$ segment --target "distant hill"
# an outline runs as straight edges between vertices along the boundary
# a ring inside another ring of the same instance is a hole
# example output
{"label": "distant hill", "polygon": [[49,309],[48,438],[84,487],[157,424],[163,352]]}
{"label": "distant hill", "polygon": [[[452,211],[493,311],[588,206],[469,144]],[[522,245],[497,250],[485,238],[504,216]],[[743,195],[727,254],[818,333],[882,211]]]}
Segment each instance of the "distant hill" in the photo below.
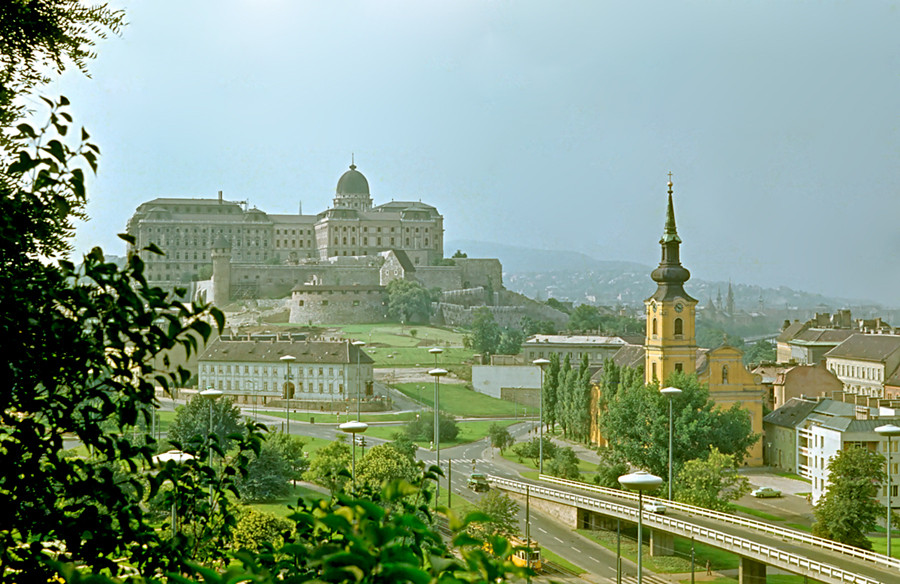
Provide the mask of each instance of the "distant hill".
{"label": "distant hill", "polygon": [[641,271],[649,272],[652,268],[641,264],[630,262],[601,260],[579,252],[516,247],[504,244],[467,240],[445,241],[445,254],[448,258],[457,250],[461,250],[470,257],[487,257],[500,259],[505,272],[513,273],[532,272],[568,271],[594,270]]}
{"label": "distant hill", "polygon": [[[648,277],[653,267],[633,262],[600,260],[580,252],[532,249],[494,243],[465,240],[445,242],[445,253],[449,256],[459,248],[471,257],[496,257],[502,261],[504,273],[504,283],[507,288],[538,300],[545,300],[550,297],[579,304],[640,306],[655,290],[655,283]],[[895,320],[898,313],[865,301],[827,296],[818,293],[794,290],[786,287],[771,288],[735,283],[733,287],[736,309],[745,312],[777,313],[799,311],[810,315],[815,312],[832,312],[844,308],[852,308],[854,317],[880,316]],[[709,281],[692,278],[685,288],[705,307],[711,300],[725,299],[729,283],[725,281]]]}

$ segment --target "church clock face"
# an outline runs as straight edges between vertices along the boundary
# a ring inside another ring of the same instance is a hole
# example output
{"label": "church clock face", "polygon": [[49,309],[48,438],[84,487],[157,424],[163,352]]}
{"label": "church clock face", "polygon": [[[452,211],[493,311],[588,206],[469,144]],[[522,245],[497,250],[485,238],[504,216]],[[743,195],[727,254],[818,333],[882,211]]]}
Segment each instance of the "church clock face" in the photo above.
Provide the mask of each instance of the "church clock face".
{"label": "church clock face", "polygon": [[651,310],[654,312],[658,311],[657,310],[657,305],[655,301],[651,302]]}
{"label": "church clock face", "polygon": [[676,312],[680,313],[683,311],[684,307],[684,305],[680,302],[679,302],[675,304],[674,308]]}

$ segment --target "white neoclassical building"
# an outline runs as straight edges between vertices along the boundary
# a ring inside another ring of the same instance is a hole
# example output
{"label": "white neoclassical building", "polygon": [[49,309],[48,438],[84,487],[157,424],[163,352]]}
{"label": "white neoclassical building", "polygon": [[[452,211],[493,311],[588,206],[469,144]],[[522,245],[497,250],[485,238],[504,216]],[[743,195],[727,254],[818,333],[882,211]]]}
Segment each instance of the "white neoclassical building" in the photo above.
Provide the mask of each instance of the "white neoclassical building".
{"label": "white neoclassical building", "polygon": [[347,340],[337,341],[310,341],[301,334],[260,334],[250,335],[221,336],[212,343],[198,359],[199,388],[214,388],[234,397],[238,403],[266,404],[274,400],[292,399],[314,402],[335,402],[356,400],[359,395],[363,400],[372,396],[373,360],[358,346]]}

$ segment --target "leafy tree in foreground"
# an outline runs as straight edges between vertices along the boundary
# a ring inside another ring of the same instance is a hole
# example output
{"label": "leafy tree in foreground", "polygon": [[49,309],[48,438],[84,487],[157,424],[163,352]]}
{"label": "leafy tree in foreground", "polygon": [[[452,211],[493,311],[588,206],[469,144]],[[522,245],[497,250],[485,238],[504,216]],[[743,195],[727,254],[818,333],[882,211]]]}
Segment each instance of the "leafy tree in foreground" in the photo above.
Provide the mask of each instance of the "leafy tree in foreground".
{"label": "leafy tree in foreground", "polygon": [[[0,520],[0,581],[47,581],[53,574],[42,544],[57,548],[56,560],[82,565],[86,571],[118,574],[124,562],[149,575],[180,567],[198,548],[197,541],[213,542],[227,536],[231,514],[223,489],[231,487],[245,460],[242,453],[226,471],[219,474],[199,460],[150,468],[156,445],[150,440],[133,441],[133,428],[149,422],[157,388],[183,384],[189,376],[186,370],[155,371],[151,362],[165,352],[181,346],[189,356],[212,331],[211,320],[222,326],[222,315],[205,307],[171,302],[164,290],[148,287],[141,259],[135,254],[122,269],[105,261],[98,247],[85,256],[80,270],[65,259],[73,218],[83,216],[86,197],[85,176],[97,166],[98,152],[85,131],[69,133],[71,119],[65,97],[50,103],[49,122],[40,130],[21,123],[0,154],[0,334],[7,383],[0,395],[0,504],[5,509]],[[148,501],[165,486],[168,507],[174,505],[181,517],[205,516],[199,536],[183,530],[174,535],[158,531]],[[91,454],[86,457],[64,455],[63,438],[79,440]],[[238,448],[247,448],[257,438],[250,428]]]}
{"label": "leafy tree in foreground", "polygon": [[726,512],[730,507],[729,502],[738,499],[750,491],[749,479],[738,474],[734,456],[721,453],[713,446],[706,458],[687,461],[678,474],[675,483],[676,490],[675,495],[676,500],[695,506]]}
{"label": "leafy tree in foreground", "polygon": [[288,472],[288,479],[292,481],[302,480],[302,475],[309,468],[310,462],[304,451],[307,441],[299,437],[286,433],[278,432],[266,434],[265,443],[266,445],[276,450],[285,462]]}
{"label": "leafy tree in foreground", "polygon": [[828,462],[829,482],[825,494],[814,507],[816,522],[812,527],[815,535],[869,550],[873,549],[872,544],[866,535],[878,525],[878,520],[885,516],[885,507],[876,499],[885,479],[884,458],[881,454],[861,448],[851,447],[841,451]]}

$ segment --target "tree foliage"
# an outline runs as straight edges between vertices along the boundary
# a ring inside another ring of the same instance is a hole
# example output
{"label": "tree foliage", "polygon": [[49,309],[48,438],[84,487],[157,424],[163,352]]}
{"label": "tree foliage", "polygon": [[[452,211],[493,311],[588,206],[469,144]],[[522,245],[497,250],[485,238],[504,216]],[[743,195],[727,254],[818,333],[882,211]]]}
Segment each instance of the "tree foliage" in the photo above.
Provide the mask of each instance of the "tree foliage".
{"label": "tree foliage", "polygon": [[388,304],[388,312],[392,317],[397,319],[402,323],[427,323],[432,311],[432,293],[420,283],[403,279],[396,279],[389,282],[387,286]]}
{"label": "tree foliage", "polygon": [[[514,454],[523,459],[530,459],[535,466],[539,466],[541,450],[541,437],[536,437],[529,441],[521,442],[517,444],[513,447]],[[548,438],[544,436],[543,441],[543,457],[545,461],[552,459],[559,447]]]}
{"label": "tree foliage", "polygon": [[730,507],[729,502],[738,499],[750,491],[749,479],[738,474],[734,455],[722,454],[713,446],[706,457],[686,461],[678,474],[675,483],[675,499],[691,505],[719,511],[728,511]]}
{"label": "tree foliage", "polygon": [[813,526],[813,533],[818,536],[827,538],[871,551],[872,545],[866,534],[876,527],[879,519],[885,516],[885,507],[876,499],[886,478],[884,457],[879,453],[869,451],[863,448],[850,447],[839,452],[828,462],[829,481],[825,494],[814,507],[816,522]]}
{"label": "tree foliage", "polygon": [[[633,465],[660,476],[667,476],[669,422],[668,413],[669,399],[660,393],[656,384],[644,385],[642,378],[625,368],[618,373],[618,386],[605,386],[601,388],[606,406],[599,411],[598,424],[610,447],[618,451]],[[733,455],[737,464],[741,464],[748,450],[760,437],[752,432],[749,414],[736,404],[728,409],[717,408],[709,396],[708,388],[700,384],[696,376],[675,372],[666,381],[666,385],[681,388],[683,393],[673,399],[674,426],[673,457],[675,475],[686,461],[706,457],[710,447],[716,447],[720,453]],[[614,380],[612,375],[603,381]]]}
{"label": "tree foliage", "polygon": [[373,490],[380,490],[384,484],[394,480],[402,479],[409,482],[413,481],[417,473],[417,468],[414,461],[397,450],[391,444],[387,443],[374,446],[368,449],[362,459],[357,461],[356,469],[357,483],[358,487]]}
{"label": "tree foliage", "polygon": [[342,440],[337,440],[318,450],[308,469],[303,475],[304,479],[327,488],[331,493],[341,492],[350,478],[348,470],[352,463],[350,446]]}
{"label": "tree foliage", "polygon": [[[48,123],[40,129],[24,123],[8,135],[0,161],[0,327],[7,383],[0,411],[0,502],[6,510],[0,523],[0,581],[46,581],[53,572],[42,549],[42,542],[58,548],[57,560],[78,563],[91,571],[118,574],[123,559],[148,575],[180,565],[198,549],[196,534],[180,531],[175,534],[157,531],[149,500],[161,492],[183,517],[206,517],[198,536],[211,543],[228,534],[230,504],[221,489],[230,488],[244,461],[241,453],[225,471],[218,472],[201,461],[150,468],[156,446],[151,437],[135,435],[140,423],[149,424],[157,386],[183,385],[190,375],[184,370],[154,371],[153,360],[179,346],[190,356],[223,319],[221,313],[197,304],[172,303],[164,290],[147,286],[142,259],[135,255],[121,268],[106,262],[100,248],[91,250],[78,270],[66,257],[73,218],[84,216],[87,174],[96,169],[99,153],[84,130],[69,133],[72,119],[64,97],[49,105]],[[87,456],[63,456],[63,437],[79,440],[91,453]],[[238,448],[247,448],[257,436],[251,428]],[[2,26],[14,28],[1,12]],[[5,63],[16,56],[4,52]]]}
{"label": "tree foliage", "polygon": [[257,552],[268,544],[278,548],[283,542],[283,536],[293,528],[294,523],[287,519],[249,507],[245,507],[239,513],[237,523],[232,536],[232,546],[239,550],[247,550],[251,552]]}
{"label": "tree foliage", "polygon": [[513,445],[515,441],[511,434],[509,432],[507,427],[495,422],[488,429],[491,446],[497,448],[502,452],[505,449]]}
{"label": "tree foliage", "polygon": [[574,451],[571,447],[562,447],[556,449],[548,463],[545,466],[545,473],[558,477],[571,480],[576,480],[580,478],[580,472],[578,466],[578,459]]}
{"label": "tree foliage", "polygon": [[240,433],[242,415],[240,410],[235,404],[232,398],[223,396],[214,399],[195,394],[184,406],[177,407],[175,418],[168,432],[168,441],[180,443],[183,450],[196,454],[198,448],[207,435],[211,433],[215,435],[218,442],[226,451],[229,447],[234,434]]}
{"label": "tree foliage", "polygon": [[493,313],[486,307],[480,307],[474,311],[474,317],[469,335],[466,338],[467,343],[474,351],[483,355],[489,355],[497,353],[501,335],[501,330],[494,317]]}
{"label": "tree foliage", "polygon": [[242,498],[249,501],[265,502],[280,499],[290,494],[290,481],[293,475],[293,469],[287,458],[283,449],[271,438],[280,434],[270,435],[263,442],[258,453],[251,454],[246,476],[239,481],[239,491]]}
{"label": "tree foliage", "polygon": [[619,477],[628,473],[629,469],[628,464],[622,454],[610,448],[602,448],[597,451],[600,458],[594,480],[595,484],[608,488],[620,489],[621,485],[618,481]]}
{"label": "tree foliage", "polygon": [[[428,412],[424,412],[407,424],[405,428],[406,435],[413,441],[422,442],[434,442],[434,418],[433,413]],[[448,442],[454,440],[458,435],[459,429],[455,418],[443,412],[439,412],[439,420],[438,418],[440,440]]]}
{"label": "tree foliage", "polygon": [[482,536],[498,536],[509,537],[518,534],[518,519],[519,505],[507,495],[496,489],[492,489],[483,495],[478,501],[475,506],[477,510],[485,514],[490,519],[473,525],[472,531]]}

